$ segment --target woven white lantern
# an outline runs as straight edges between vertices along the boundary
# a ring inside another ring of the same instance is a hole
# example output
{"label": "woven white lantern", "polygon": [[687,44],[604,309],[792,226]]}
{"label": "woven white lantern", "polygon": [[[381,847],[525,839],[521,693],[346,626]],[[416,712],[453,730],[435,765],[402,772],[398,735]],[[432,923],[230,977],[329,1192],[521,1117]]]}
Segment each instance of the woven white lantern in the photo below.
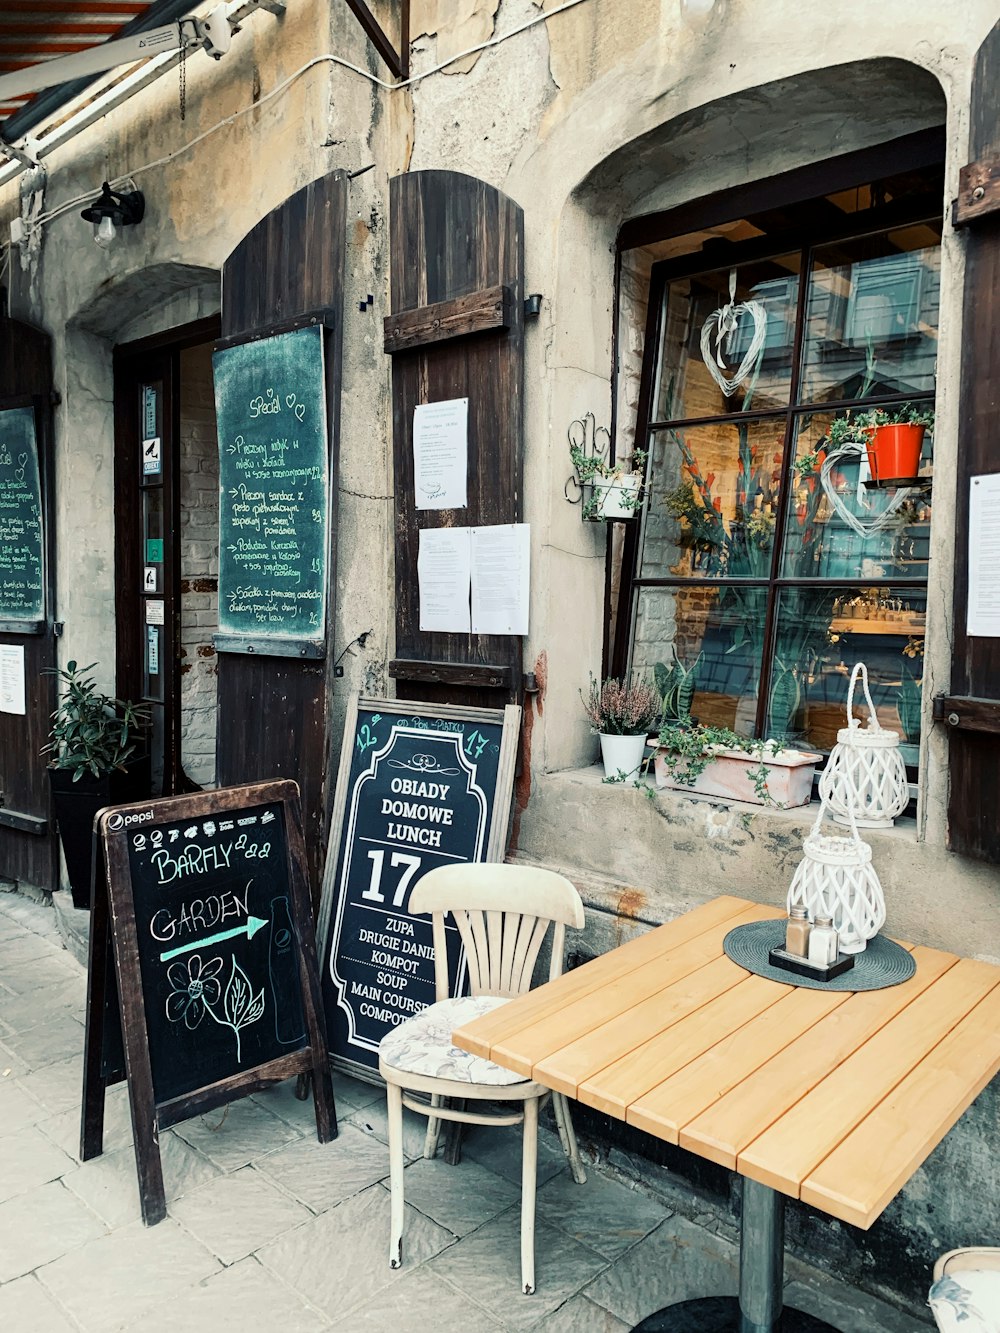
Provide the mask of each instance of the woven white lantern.
{"label": "woven white lantern", "polygon": [[[878,722],[869,690],[867,669],[864,663],[858,662],[852,671],[847,700],[847,727],[838,730],[838,739],[819,783],[820,796],[828,803],[834,821],[847,825],[853,816],[859,826],[871,828],[891,827],[895,818],[905,809],[909,799],[909,791],[904,761],[899,749],[899,734],[882,728]],[[853,715],[853,695],[860,674],[870,717],[869,725],[863,726]]]}
{"label": "woven white lantern", "polygon": [[885,901],[880,881],[872,863],[872,848],[861,840],[855,820],[851,820],[851,836],[823,835],[820,828],[828,806],[823,800],[814,826],[803,842],[804,855],[795,871],[787,898],[787,909],[805,905],[810,921],[822,916],[830,917],[839,935],[841,952],[851,954],[863,951],[885,922]]}

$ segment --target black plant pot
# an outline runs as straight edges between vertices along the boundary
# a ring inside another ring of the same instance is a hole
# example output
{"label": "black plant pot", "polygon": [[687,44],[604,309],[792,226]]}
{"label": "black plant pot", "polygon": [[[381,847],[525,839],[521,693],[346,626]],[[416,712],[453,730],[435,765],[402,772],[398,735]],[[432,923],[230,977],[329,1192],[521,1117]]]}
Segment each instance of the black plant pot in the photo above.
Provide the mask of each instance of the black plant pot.
{"label": "black plant pot", "polygon": [[92,844],[94,815],[103,807],[138,801],[150,795],[150,763],[148,755],[129,761],[126,768],[98,778],[87,772],[75,783],[72,770],[52,767],[48,769],[56,819],[66,863],[75,908],[87,910],[91,907]]}

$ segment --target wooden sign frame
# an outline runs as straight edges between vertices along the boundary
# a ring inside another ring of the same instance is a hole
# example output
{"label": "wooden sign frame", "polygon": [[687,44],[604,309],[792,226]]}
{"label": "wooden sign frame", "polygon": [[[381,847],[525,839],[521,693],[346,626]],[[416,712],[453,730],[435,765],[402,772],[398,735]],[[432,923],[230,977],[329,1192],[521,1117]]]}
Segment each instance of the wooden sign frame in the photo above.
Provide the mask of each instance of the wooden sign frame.
{"label": "wooden sign frame", "polygon": [[[91,924],[80,1155],[84,1162],[102,1153],[105,1088],[121,1079],[103,1069],[108,986],[107,963],[110,938],[117,982],[142,1217],[148,1227],[162,1220],[167,1214],[159,1146],[160,1130],[297,1075],[311,1074],[318,1138],[324,1144],[337,1136],[337,1123],[328,1061],[297,783],[288,780],[257,783],[101,810],[94,822],[100,833],[100,850],[94,854],[97,872],[103,857],[107,875],[95,874]],[[224,817],[226,813],[266,804],[283,805],[291,920],[296,935],[300,965],[301,999],[308,1041],[301,1048],[169,1100],[158,1101],[154,1084],[141,972],[136,914],[127,840],[139,828],[155,828],[158,823]]]}
{"label": "wooden sign frame", "polygon": [[[341,848],[349,849],[344,836],[353,794],[363,775],[359,773],[352,787],[351,776],[360,715],[365,712],[376,714],[378,719],[396,719],[404,727],[408,719],[487,726],[500,732],[492,806],[487,812],[488,823],[482,831],[480,861],[496,862],[504,859],[509,832],[522,709],[510,703],[503,710],[363,697],[351,696],[346,715],[319,916],[320,968],[321,994],[325,997],[328,982],[324,969],[331,968],[330,983],[339,985],[341,979],[335,975],[335,953],[341,941],[340,926],[348,905],[340,903],[342,868]],[[334,1031],[329,1031],[332,1064],[362,1080],[382,1084],[376,1069],[360,1060],[355,1061],[333,1050]],[[420,847],[401,847],[396,859],[412,864]],[[451,735],[458,727],[427,728],[426,734]],[[412,881],[405,868],[396,891],[404,892]],[[373,763],[388,751],[375,748],[375,738],[370,739]],[[464,953],[458,951],[457,975],[461,976]],[[471,773],[467,776],[467,795],[474,784]],[[347,1009],[341,997],[336,1003],[340,1009]],[[363,1047],[368,1039],[362,1038],[354,1043]],[[425,922],[430,943],[430,921]],[[353,1019],[348,1017],[349,1029],[353,1031]]]}

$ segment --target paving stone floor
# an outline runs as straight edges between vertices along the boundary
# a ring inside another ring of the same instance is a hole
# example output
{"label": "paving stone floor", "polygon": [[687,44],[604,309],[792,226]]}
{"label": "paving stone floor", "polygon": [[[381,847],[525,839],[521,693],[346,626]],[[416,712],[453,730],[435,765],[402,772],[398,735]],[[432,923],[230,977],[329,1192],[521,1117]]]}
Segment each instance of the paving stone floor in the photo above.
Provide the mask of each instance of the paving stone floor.
{"label": "paving stone floor", "polygon": [[[170,1217],[152,1230],[142,1227],[125,1086],[108,1094],[104,1156],[83,1165],[77,1160],[85,988],[85,972],[62,947],[52,910],[20,895],[0,894],[0,1330],[4,1333],[160,1333],[213,1328],[299,1332],[484,1333],[530,1329],[545,1333],[622,1333],[654,1309],[683,1297],[736,1291],[737,1255],[733,1243],[591,1163],[586,1186],[573,1184],[554,1133],[543,1130],[539,1150],[537,1292],[530,1298],[519,1294],[519,1135],[515,1129],[470,1132],[460,1167],[421,1158],[424,1121],[415,1115],[407,1123],[405,1263],[397,1273],[388,1268],[388,1161],[383,1094],[369,1084],[335,1077],[340,1136],[328,1146],[316,1143],[310,1103],[298,1103],[289,1083],[170,1129],[160,1138]],[[794,1261],[786,1274],[794,1302],[850,1333],[916,1333],[927,1328],[925,1312],[909,1317]]]}

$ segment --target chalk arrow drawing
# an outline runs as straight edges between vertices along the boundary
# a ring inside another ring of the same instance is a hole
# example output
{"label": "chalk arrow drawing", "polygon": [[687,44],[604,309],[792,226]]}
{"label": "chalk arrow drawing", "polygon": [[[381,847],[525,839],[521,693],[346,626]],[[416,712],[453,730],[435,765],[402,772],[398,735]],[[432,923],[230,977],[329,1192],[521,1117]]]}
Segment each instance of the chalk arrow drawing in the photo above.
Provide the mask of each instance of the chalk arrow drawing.
{"label": "chalk arrow drawing", "polygon": [[248,940],[252,939],[257,932],[269,923],[269,919],[264,919],[251,915],[243,925],[220,932],[200,940],[196,940],[160,954],[160,962],[166,962],[182,954],[232,938],[245,934]]}

